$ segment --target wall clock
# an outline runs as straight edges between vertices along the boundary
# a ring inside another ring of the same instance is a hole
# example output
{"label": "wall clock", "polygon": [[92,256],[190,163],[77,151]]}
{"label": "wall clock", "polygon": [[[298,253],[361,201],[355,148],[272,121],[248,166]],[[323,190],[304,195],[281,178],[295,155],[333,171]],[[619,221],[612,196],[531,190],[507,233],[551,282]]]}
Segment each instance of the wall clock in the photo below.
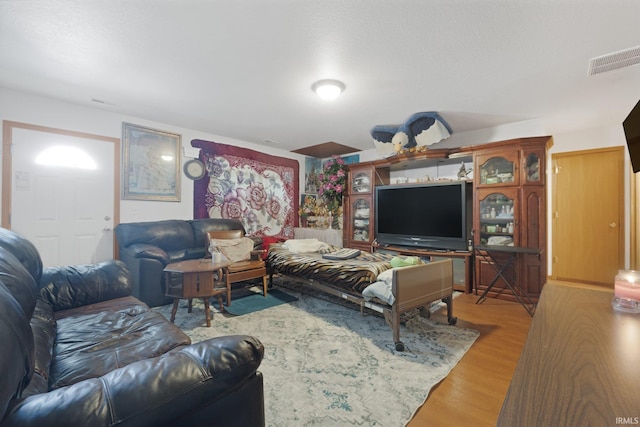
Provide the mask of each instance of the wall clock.
{"label": "wall clock", "polygon": [[191,159],[184,164],[183,169],[186,176],[190,179],[194,180],[198,180],[204,177],[206,171],[204,165],[200,160],[196,159]]}

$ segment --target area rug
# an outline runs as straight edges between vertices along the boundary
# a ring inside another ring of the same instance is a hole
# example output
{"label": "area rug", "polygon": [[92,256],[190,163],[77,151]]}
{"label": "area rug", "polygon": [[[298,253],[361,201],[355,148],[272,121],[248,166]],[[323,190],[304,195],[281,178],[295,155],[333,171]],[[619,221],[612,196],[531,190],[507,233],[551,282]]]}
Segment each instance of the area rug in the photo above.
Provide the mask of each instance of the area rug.
{"label": "area rug", "polygon": [[293,230],[298,224],[299,161],[270,155],[255,150],[202,140],[195,139],[190,142],[193,147],[200,148],[199,158],[205,164],[206,172],[204,177],[194,182],[194,218],[225,218],[236,219],[242,222],[247,234],[263,237],[267,236],[285,239],[293,238]]}
{"label": "area rug", "polygon": [[[407,348],[405,352],[395,352],[391,329],[382,318],[375,316],[362,316],[359,311],[288,289],[286,291],[298,300],[241,316],[233,316],[215,312],[210,329],[204,326],[203,303],[194,301],[193,313],[189,314],[181,306],[174,322],[189,335],[194,342],[221,335],[246,334],[256,336],[265,346],[265,357],[259,369],[264,375],[266,425],[275,427],[298,426],[335,426],[358,425],[391,427],[405,425],[426,399],[432,387],[444,379],[478,337],[479,332],[435,322],[436,316],[429,320],[419,316],[408,320],[401,328],[401,338]],[[170,305],[153,309],[169,317]]]}
{"label": "area rug", "polygon": [[289,303],[297,300],[297,298],[289,294],[277,289],[270,290],[265,297],[260,288],[255,290],[247,290],[242,294],[239,295],[237,291],[234,292],[231,306],[225,308],[225,312],[236,316],[240,316],[274,307],[283,304]]}

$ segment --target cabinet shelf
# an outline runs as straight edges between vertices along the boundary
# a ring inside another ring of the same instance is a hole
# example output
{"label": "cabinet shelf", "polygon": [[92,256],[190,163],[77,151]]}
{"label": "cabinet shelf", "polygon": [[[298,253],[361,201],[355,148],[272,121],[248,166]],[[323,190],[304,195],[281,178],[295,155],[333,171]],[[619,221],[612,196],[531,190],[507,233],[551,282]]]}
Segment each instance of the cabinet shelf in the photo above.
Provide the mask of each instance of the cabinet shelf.
{"label": "cabinet shelf", "polygon": [[480,223],[483,224],[483,223],[496,224],[501,224],[511,222],[513,222],[515,217],[511,216],[509,217],[505,217],[485,218],[481,219]]}

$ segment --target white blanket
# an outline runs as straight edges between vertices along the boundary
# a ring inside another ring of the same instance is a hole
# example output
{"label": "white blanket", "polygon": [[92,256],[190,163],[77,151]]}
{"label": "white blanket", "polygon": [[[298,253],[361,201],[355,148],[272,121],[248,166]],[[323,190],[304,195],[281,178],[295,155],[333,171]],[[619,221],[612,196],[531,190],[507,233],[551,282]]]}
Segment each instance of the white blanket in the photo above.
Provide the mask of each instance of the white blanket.
{"label": "white blanket", "polygon": [[327,243],[319,241],[317,238],[312,238],[310,239],[290,239],[286,241],[283,245],[288,250],[295,253],[302,253],[317,252],[329,249],[329,245]]}
{"label": "white blanket", "polygon": [[392,292],[393,269],[389,269],[379,274],[376,281],[363,290],[362,294],[366,301],[368,301],[375,297],[385,302],[390,305],[394,305],[395,297]]}

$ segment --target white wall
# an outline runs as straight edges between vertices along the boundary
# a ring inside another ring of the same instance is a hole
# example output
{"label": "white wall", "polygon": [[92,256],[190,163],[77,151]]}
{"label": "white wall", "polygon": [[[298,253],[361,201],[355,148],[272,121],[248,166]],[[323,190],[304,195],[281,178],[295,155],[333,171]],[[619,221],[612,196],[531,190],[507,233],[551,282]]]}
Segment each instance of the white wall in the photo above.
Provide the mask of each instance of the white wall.
{"label": "white wall", "polygon": [[[300,188],[304,188],[304,156],[278,149],[271,149],[267,147],[217,135],[210,134],[191,129],[187,129],[164,123],[160,123],[89,107],[67,103],[47,98],[0,88],[0,121],[6,120],[110,137],[121,138],[123,121],[181,135],[183,147],[192,148],[190,142],[194,139],[200,139],[238,146],[274,155],[298,160],[300,165]],[[193,219],[193,182],[181,173],[181,202],[164,202],[121,200],[120,222],[152,221],[164,219]]]}
{"label": "white wall", "polygon": [[[272,149],[242,141],[163,123],[159,123],[94,108],[66,103],[47,98],[8,90],[0,88],[0,120],[7,120],[113,137],[121,138],[123,121],[158,129],[169,132],[182,134],[182,146],[190,147],[191,139],[204,139],[226,144],[236,145],[278,156],[296,159],[300,162],[300,189],[304,188],[304,156],[278,149]],[[121,200],[121,222],[146,221],[175,218],[186,219],[193,217],[193,182],[182,175],[181,202],[154,202]],[[621,123],[609,123],[596,126],[586,125],[583,130],[553,135],[554,144],[549,153],[547,165],[551,164],[551,154],[556,153],[616,146],[627,146]],[[541,120],[530,120],[498,127],[457,134],[453,134],[450,138],[432,147],[447,148],[485,143],[522,137],[548,135]],[[626,237],[625,248],[627,269],[629,264],[630,188],[629,179],[631,175],[629,168],[628,153],[625,148],[626,163],[625,168],[625,223]],[[370,150],[358,152],[361,161],[371,161],[380,159],[372,140]],[[548,216],[550,215],[552,190],[548,166]],[[421,177],[428,174],[433,176],[434,171],[424,170],[411,171],[412,176]],[[549,226],[549,255],[551,252],[551,239],[552,231]]]}

